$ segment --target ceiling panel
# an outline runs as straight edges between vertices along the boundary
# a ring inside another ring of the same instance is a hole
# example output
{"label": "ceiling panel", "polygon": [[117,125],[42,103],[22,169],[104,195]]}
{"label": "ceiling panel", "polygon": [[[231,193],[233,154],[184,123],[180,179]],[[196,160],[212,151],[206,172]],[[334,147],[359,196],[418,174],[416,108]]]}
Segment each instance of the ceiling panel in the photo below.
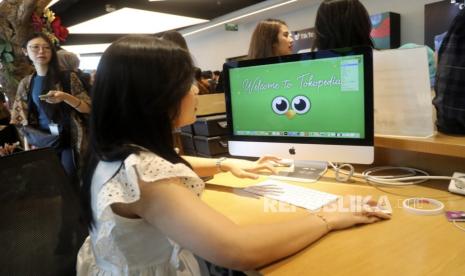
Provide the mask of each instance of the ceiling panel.
{"label": "ceiling panel", "polygon": [[[55,4],[51,8],[55,13],[61,17],[63,25],[69,27],[105,14],[112,9],[118,9],[126,7],[173,14],[210,20],[215,18],[232,12],[264,1],[265,0],[176,0],[156,1],[152,2],[147,0],[61,0]],[[123,35],[99,34],[70,34],[64,45],[77,44],[100,43],[110,43]]]}

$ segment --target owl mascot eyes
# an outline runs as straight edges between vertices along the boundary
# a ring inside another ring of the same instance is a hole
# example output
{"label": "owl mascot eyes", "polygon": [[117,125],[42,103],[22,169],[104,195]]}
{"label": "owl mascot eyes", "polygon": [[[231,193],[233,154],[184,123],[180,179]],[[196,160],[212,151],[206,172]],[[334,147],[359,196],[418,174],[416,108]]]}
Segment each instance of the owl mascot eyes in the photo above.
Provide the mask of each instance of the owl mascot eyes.
{"label": "owl mascot eyes", "polygon": [[298,96],[294,97],[291,104],[294,111],[298,114],[304,114],[310,110],[311,106],[310,100],[305,96]]}
{"label": "owl mascot eyes", "polygon": [[278,96],[274,98],[272,102],[272,109],[276,114],[281,115],[286,113],[289,109],[289,101],[285,98],[281,96]]}
{"label": "owl mascot eyes", "polygon": [[311,107],[311,103],[309,99],[305,96],[300,95],[293,98],[290,105],[289,100],[282,96],[278,96],[273,99],[272,104],[272,109],[276,114],[281,115],[286,115],[290,120],[297,114],[304,114],[309,111]]}

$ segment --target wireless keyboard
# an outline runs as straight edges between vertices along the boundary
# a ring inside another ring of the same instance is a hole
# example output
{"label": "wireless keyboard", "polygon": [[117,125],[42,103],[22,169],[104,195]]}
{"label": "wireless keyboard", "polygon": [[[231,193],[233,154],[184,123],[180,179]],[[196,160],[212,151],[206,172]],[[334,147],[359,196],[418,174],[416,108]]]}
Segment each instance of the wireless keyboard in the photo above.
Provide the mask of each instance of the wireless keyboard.
{"label": "wireless keyboard", "polygon": [[272,199],[288,203],[300,207],[313,211],[317,210],[326,205],[336,200],[339,196],[333,194],[322,192],[316,190],[293,185],[275,180],[268,180],[248,187],[243,190],[266,197]]}

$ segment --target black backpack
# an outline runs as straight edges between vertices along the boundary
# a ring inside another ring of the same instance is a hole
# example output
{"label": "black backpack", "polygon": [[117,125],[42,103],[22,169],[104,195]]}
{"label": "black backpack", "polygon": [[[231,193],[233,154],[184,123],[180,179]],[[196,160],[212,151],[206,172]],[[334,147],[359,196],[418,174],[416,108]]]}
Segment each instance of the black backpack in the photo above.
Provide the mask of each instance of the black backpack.
{"label": "black backpack", "polygon": [[437,111],[437,127],[440,132],[451,134],[465,134],[465,10],[461,10],[459,14],[454,19],[443,41],[438,54],[438,63],[435,88],[436,94],[433,103]]}

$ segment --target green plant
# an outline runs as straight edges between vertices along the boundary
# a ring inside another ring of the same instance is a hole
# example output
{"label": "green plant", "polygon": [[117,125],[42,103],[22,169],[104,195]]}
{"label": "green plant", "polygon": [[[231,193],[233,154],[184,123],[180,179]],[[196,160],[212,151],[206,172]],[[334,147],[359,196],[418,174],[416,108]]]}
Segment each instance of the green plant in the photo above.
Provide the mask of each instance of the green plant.
{"label": "green plant", "polygon": [[14,61],[13,47],[12,47],[11,43],[5,40],[0,38],[0,60],[3,65],[5,65]]}

